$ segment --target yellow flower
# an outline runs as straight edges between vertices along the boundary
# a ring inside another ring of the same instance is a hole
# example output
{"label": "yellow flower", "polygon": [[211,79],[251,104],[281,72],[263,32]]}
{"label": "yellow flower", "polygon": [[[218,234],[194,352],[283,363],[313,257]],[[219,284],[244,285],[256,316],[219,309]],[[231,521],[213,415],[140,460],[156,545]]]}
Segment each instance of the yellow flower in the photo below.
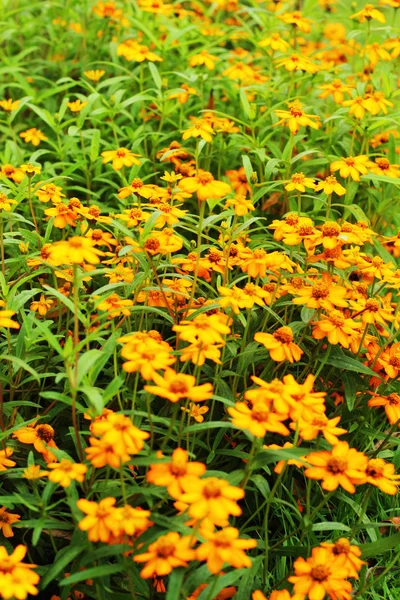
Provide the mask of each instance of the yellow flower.
{"label": "yellow flower", "polygon": [[335,192],[337,195],[341,196],[345,194],[346,190],[336,179],[333,175],[329,175],[325,180],[318,182],[315,188],[315,192],[322,191],[328,195],[330,195]]}
{"label": "yellow flower", "polygon": [[111,161],[113,169],[118,170],[122,169],[124,167],[130,167],[133,165],[140,165],[140,162],[137,157],[141,155],[132,153],[128,148],[121,147],[116,150],[105,151],[100,154],[103,158],[103,165]]}
{"label": "yellow flower", "polygon": [[47,478],[54,483],[58,483],[63,487],[69,487],[72,481],[84,482],[87,466],[79,463],[74,463],[67,459],[63,459],[58,463],[48,463],[47,468],[52,469]]}
{"label": "yellow flower", "polygon": [[201,423],[205,420],[204,419],[203,415],[207,413],[210,409],[206,406],[199,406],[199,405],[192,402],[193,403],[189,403],[189,407],[188,408],[184,407],[181,407],[181,410],[187,413],[188,413],[189,417],[194,419],[196,422]]}
{"label": "yellow flower", "polygon": [[39,301],[35,301],[31,303],[30,308],[33,312],[37,312],[42,316],[46,315],[49,310],[52,306],[53,304],[53,300],[49,299],[48,299],[43,295],[42,294]]}
{"label": "yellow flower", "polygon": [[4,111],[9,112],[14,111],[18,109],[21,101],[17,100],[14,101],[10,98],[5,100],[0,100],[0,106]]}
{"label": "yellow flower", "polygon": [[183,105],[184,104],[189,100],[190,95],[198,95],[198,93],[195,88],[191,87],[188,84],[184,83],[180,85],[180,89],[176,92],[170,95],[168,99],[177,99],[179,104]]}
{"label": "yellow flower", "polygon": [[238,428],[247,430],[256,437],[263,438],[267,432],[274,432],[283,435],[289,435],[289,430],[280,422],[287,418],[286,415],[281,415],[272,411],[272,405],[268,406],[265,402],[260,401],[254,403],[250,408],[246,402],[240,402],[236,403],[235,407],[229,407],[228,411],[232,418],[232,424]]}
{"label": "yellow flower", "polygon": [[[0,530],[3,534],[5,538],[9,538],[14,536],[12,529],[12,525],[20,520],[20,515],[16,514],[8,513],[3,505],[0,509]],[[0,576],[0,582],[1,580],[1,574]],[[0,568],[1,570],[1,565]]]}
{"label": "yellow flower", "polygon": [[285,13],[277,18],[282,20],[284,23],[292,25],[297,28],[304,33],[309,33],[311,30],[311,25],[315,22],[310,19],[305,17],[304,18],[300,11],[296,11],[291,13]]}
{"label": "yellow flower", "polygon": [[331,171],[335,172],[339,170],[340,176],[344,178],[351,177],[355,181],[360,181],[360,174],[363,175],[367,174],[368,170],[368,157],[365,155],[359,155],[359,156],[343,158],[343,157],[338,160],[333,162],[330,166]]}
{"label": "yellow flower", "polygon": [[198,547],[196,551],[196,556],[199,561],[207,561],[208,569],[214,574],[219,574],[224,564],[227,563],[237,569],[247,567],[251,567],[252,561],[243,551],[256,547],[257,543],[254,539],[239,539],[239,530],[233,527],[227,527],[217,532],[207,531],[202,532],[203,537],[207,540]]}
{"label": "yellow flower", "polygon": [[100,541],[104,543],[108,543],[114,532],[118,533],[118,522],[116,518],[116,506],[115,508],[116,499],[111,497],[103,499],[98,503],[84,499],[80,499],[76,502],[77,506],[86,516],[79,522],[78,527],[83,531],[88,531],[88,539],[93,542]]}
{"label": "yellow flower", "polygon": [[23,471],[23,477],[29,480],[35,480],[48,475],[49,471],[42,471],[40,465],[34,465],[32,464]]}
{"label": "yellow flower", "polygon": [[301,126],[308,126],[314,129],[320,128],[321,124],[318,116],[304,113],[300,102],[297,100],[292,103],[289,103],[289,111],[281,110],[281,109],[272,111],[281,119],[275,125],[279,125],[283,124],[288,126],[292,134],[297,134]]}
{"label": "yellow flower", "polygon": [[324,414],[316,415],[309,418],[301,418],[294,422],[289,426],[294,430],[298,429],[300,433],[300,437],[307,441],[315,439],[321,432],[325,438],[330,444],[334,445],[338,443],[337,435],[342,435],[347,432],[347,430],[336,426],[340,422],[340,417],[336,417],[332,419],[328,419]]}
{"label": "yellow flower", "polygon": [[215,133],[210,123],[204,119],[198,118],[192,118],[192,125],[187,129],[183,131],[182,139],[186,140],[193,137],[200,137],[207,142],[212,142],[212,137]]}
{"label": "yellow flower", "polygon": [[299,172],[292,175],[291,180],[285,187],[285,190],[290,191],[296,190],[303,193],[306,191],[306,188],[315,189],[316,184],[312,178],[306,177],[303,173]]}
{"label": "yellow flower", "polygon": [[395,468],[393,464],[387,463],[382,458],[369,459],[366,469],[367,482],[377,487],[386,494],[395,495],[398,493],[398,487],[400,484],[400,475],[395,475]]}
{"label": "yellow flower", "polygon": [[56,242],[49,247],[49,259],[51,263],[56,265],[65,264],[82,264],[83,262],[87,262],[91,264],[96,264],[100,262],[99,256],[104,256],[104,253],[96,248],[91,240],[85,237],[74,236],[65,241]]}
{"label": "yellow flower", "polygon": [[335,490],[339,485],[350,493],[355,493],[355,485],[366,483],[366,470],[368,459],[363,453],[359,452],[353,448],[349,448],[348,442],[339,442],[329,451],[316,452],[306,455],[306,461],[313,466],[305,470],[306,477],[315,480],[323,480],[322,485],[323,489],[329,491]]}
{"label": "yellow flower", "polygon": [[[183,484],[184,481],[190,481],[204,474],[206,470],[205,465],[199,462],[189,462],[189,457],[187,452],[181,448],[176,448],[172,454],[171,460],[168,462],[152,464],[146,475],[147,481],[157,486],[166,486],[169,494],[175,498],[179,498],[184,491]],[[163,457],[161,453],[159,458]]]}
{"label": "yellow flower", "polygon": [[332,310],[326,315],[322,314],[319,320],[313,323],[314,327],[312,334],[313,337],[318,340],[327,337],[329,342],[334,345],[339,344],[345,348],[349,348],[351,342],[361,325],[350,318],[346,318],[342,312],[338,310]]}
{"label": "yellow flower", "polygon": [[307,58],[296,53],[294,53],[289,57],[283,58],[276,62],[276,66],[278,67],[284,66],[288,72],[301,71],[311,73],[316,73],[318,70],[317,64],[313,63]]}
{"label": "yellow flower", "polygon": [[191,67],[204,65],[207,69],[212,70],[215,68],[215,64],[219,59],[219,58],[210,54],[206,50],[202,50],[199,54],[195,55],[191,58],[189,63]]}
{"label": "yellow flower", "polygon": [[254,211],[255,207],[252,202],[245,197],[246,196],[236,195],[235,197],[226,201],[224,208],[227,209],[231,206],[233,206],[235,214],[238,216],[243,216],[247,215],[250,211]]}
{"label": "yellow flower", "polygon": [[34,146],[38,146],[42,140],[43,141],[44,141],[48,139],[41,131],[35,128],[31,128],[19,134],[21,138],[23,138],[26,143],[31,142]]}
{"label": "yellow flower", "polygon": [[350,96],[351,92],[355,87],[351,85],[343,84],[339,79],[335,79],[332,83],[320,85],[319,88],[323,90],[321,94],[319,94],[319,98],[326,98],[331,95],[332,95],[335,103],[340,105],[344,102],[345,94]]}
{"label": "yellow flower", "polygon": [[322,542],[321,546],[331,552],[335,557],[340,556],[345,556],[345,565],[348,569],[351,577],[358,578],[358,574],[362,567],[367,562],[360,560],[361,552],[360,547],[351,544],[346,538],[340,538],[334,543],[326,542]]}
{"label": "yellow flower", "polygon": [[143,62],[147,60],[151,62],[162,61],[163,59],[154,53],[150,51],[148,47],[139,43],[133,39],[129,39],[118,45],[117,50],[117,55],[122,56],[129,61]]}
{"label": "yellow flower", "polygon": [[274,51],[278,50],[282,52],[286,52],[290,48],[290,44],[285,40],[281,36],[279,33],[273,33],[269,38],[265,38],[257,44],[261,47],[270,47]]}
{"label": "yellow flower", "polygon": [[33,425],[20,428],[13,433],[12,437],[17,439],[20,442],[26,444],[32,444],[36,450],[42,454],[47,463],[56,461],[57,460],[55,456],[48,448],[58,448],[54,441],[55,432],[52,426],[45,424],[40,424],[38,425]]}
{"label": "yellow flower", "polygon": [[79,99],[76,100],[71,102],[67,102],[67,105],[71,112],[78,113],[89,103],[85,101],[83,102]]}
{"label": "yellow flower", "polygon": [[132,313],[128,307],[133,306],[133,301],[129,299],[123,299],[119,297],[116,293],[114,293],[104,300],[100,302],[97,306],[98,310],[103,310],[108,312],[108,319],[119,317],[121,315],[129,316]]}
{"label": "yellow flower", "polygon": [[376,158],[374,163],[371,161],[367,163],[368,167],[373,174],[396,178],[400,178],[399,168],[400,170],[400,165],[395,164],[391,164],[387,158]]}
{"label": "yellow flower", "polygon": [[9,328],[19,329],[20,327],[19,323],[16,322],[11,319],[12,316],[16,314],[15,311],[7,310],[0,310],[0,327]]}
{"label": "yellow flower", "polygon": [[361,23],[374,19],[378,21],[383,24],[386,22],[385,15],[384,17],[383,13],[376,9],[374,5],[370,4],[366,4],[363,9],[354,14],[349,18],[353,19],[357,19]]}
{"label": "yellow flower", "polygon": [[390,424],[395,424],[400,418],[400,396],[396,393],[392,393],[387,396],[383,396],[370,392],[374,397],[368,401],[368,406],[384,406],[386,414]]}
{"label": "yellow flower", "polygon": [[20,168],[23,172],[27,174],[28,177],[32,177],[37,174],[40,174],[41,170],[40,166],[33,165],[32,163],[28,163],[20,166]]}
{"label": "yellow flower", "polygon": [[215,477],[207,477],[203,479],[190,479],[180,482],[184,493],[179,496],[179,501],[189,505],[188,510],[188,514],[196,520],[201,520],[205,518],[216,525],[224,527],[228,524],[229,515],[238,516],[242,515],[242,510],[236,502],[244,497],[245,493],[242,488],[231,486],[226,480]]}
{"label": "yellow flower", "polygon": [[86,77],[92,81],[96,82],[100,80],[103,76],[106,73],[104,72],[106,71],[97,69],[95,70],[89,70],[84,72],[84,74]]}
{"label": "yellow flower", "polygon": [[149,436],[148,432],[144,432],[134,426],[130,418],[124,415],[111,412],[103,419],[94,421],[91,427],[92,433],[96,436],[101,437],[102,441],[107,444],[113,445],[116,453],[120,456],[127,454],[136,455],[144,446],[144,442]]}
{"label": "yellow flower", "polygon": [[46,203],[50,201],[54,204],[60,203],[65,196],[62,192],[62,188],[51,183],[41,186],[35,194],[41,202]]}
{"label": "yellow flower", "polygon": [[3,192],[0,192],[0,211],[4,211],[8,212],[11,210],[11,206],[12,204],[16,204],[18,203],[14,200],[9,199]]}
{"label": "yellow flower", "polygon": [[18,544],[10,556],[4,546],[0,546],[0,586],[2,598],[7,599],[16,598],[19,600],[26,600],[30,595],[35,596],[39,593],[36,586],[39,582],[40,578],[38,574],[32,570],[37,566],[34,564],[29,564],[21,562],[24,558],[27,552],[27,547]]}
{"label": "yellow flower", "polygon": [[16,464],[15,462],[9,459],[9,458],[13,453],[13,448],[5,448],[0,450],[0,472],[8,470],[7,469],[7,468],[15,466]]}
{"label": "yellow flower", "polygon": [[195,317],[191,320],[182,320],[179,325],[174,325],[173,330],[178,333],[178,337],[182,340],[194,343],[199,342],[203,342],[207,344],[224,343],[223,335],[226,335],[230,333],[230,328],[226,323],[227,318],[223,315],[217,314],[208,315],[204,313]]}
{"label": "yellow flower", "polygon": [[146,391],[158,396],[165,398],[174,403],[186,398],[196,402],[207,400],[212,397],[213,387],[211,383],[207,383],[200,385],[196,385],[196,378],[191,375],[177,373],[174,369],[167,367],[162,378],[157,372],[153,373],[152,378],[156,385],[145,385],[144,388]]}
{"label": "yellow flower", "polygon": [[309,600],[323,600],[327,593],[330,598],[340,600],[351,600],[350,593],[352,589],[351,583],[347,581],[348,573],[345,556],[333,556],[329,549],[318,547],[312,549],[312,556],[305,560],[303,557],[298,558],[294,564],[295,575],[288,578],[290,582],[294,584],[294,592],[300,594],[306,594]]}
{"label": "yellow flower", "polygon": [[147,551],[141,554],[134,556],[133,560],[136,562],[145,562],[146,564],[139,574],[143,579],[147,579],[153,576],[158,576],[163,577],[171,573],[174,568],[179,567],[188,567],[188,562],[194,560],[196,556],[195,552],[191,547],[194,542],[194,537],[189,535],[182,537],[176,532],[170,532],[165,535],[160,537],[148,547]]}
{"label": "yellow flower", "polygon": [[303,352],[300,347],[293,342],[293,333],[291,327],[284,326],[279,328],[272,334],[260,332],[256,333],[254,337],[255,341],[260,343],[266,347],[270,352],[271,359],[278,362],[280,362],[287,360],[291,363],[299,361]]}

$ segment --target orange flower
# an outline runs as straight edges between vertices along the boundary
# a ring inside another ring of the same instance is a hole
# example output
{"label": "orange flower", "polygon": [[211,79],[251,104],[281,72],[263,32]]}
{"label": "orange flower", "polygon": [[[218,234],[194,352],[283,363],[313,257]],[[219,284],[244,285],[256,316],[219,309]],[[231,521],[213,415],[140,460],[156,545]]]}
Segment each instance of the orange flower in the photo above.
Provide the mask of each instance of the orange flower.
{"label": "orange flower", "polygon": [[174,325],[173,330],[178,333],[178,337],[182,340],[193,343],[200,342],[207,344],[224,343],[224,340],[222,336],[230,333],[230,327],[226,324],[227,318],[225,315],[217,314],[208,315],[204,313],[195,317],[191,320],[182,320],[179,325]]}
{"label": "orange flower", "polygon": [[134,455],[138,453],[144,446],[144,441],[149,437],[148,433],[141,430],[134,426],[130,418],[126,415],[111,412],[104,419],[93,422],[91,429],[92,433],[96,436],[101,437],[102,441],[106,444],[112,445],[116,454],[123,456],[127,454]]}
{"label": "orange flower", "polygon": [[368,406],[384,406],[386,414],[388,418],[390,424],[393,424],[400,420],[400,395],[394,392],[386,396],[380,396],[376,394],[373,394],[374,397],[368,401]]}
{"label": "orange flower", "polygon": [[111,150],[102,152],[101,155],[103,158],[103,165],[111,161],[112,161],[112,166],[114,170],[120,170],[124,167],[130,167],[133,165],[140,165],[140,161],[136,158],[140,154],[133,154],[128,148],[121,147],[116,150]]}
{"label": "orange flower", "polygon": [[396,495],[398,491],[398,487],[400,484],[400,475],[395,475],[395,468],[393,464],[387,463],[382,458],[369,459],[366,469],[367,483],[374,485],[387,494],[392,495]]}
{"label": "orange flower", "polygon": [[99,503],[83,499],[79,499],[76,504],[81,511],[87,515],[79,522],[78,527],[83,531],[88,531],[88,539],[93,542],[101,541],[105,543],[109,542],[112,536],[118,533],[118,523],[116,517],[115,498],[109,497],[102,499]]}
{"label": "orange flower", "polygon": [[199,561],[207,561],[207,566],[211,573],[216,574],[220,573],[224,564],[227,563],[237,569],[247,567],[251,567],[252,561],[243,551],[256,547],[257,543],[254,539],[239,539],[239,530],[233,527],[228,527],[216,532],[206,531],[202,532],[203,537],[207,540],[198,547],[196,551],[196,556]]}
{"label": "orange flower", "polygon": [[178,500],[189,505],[188,512],[190,516],[196,520],[206,519],[216,525],[224,527],[228,524],[229,515],[239,516],[243,513],[237,502],[245,496],[244,490],[240,488],[232,486],[226,480],[215,477],[209,477],[202,479],[188,479],[180,483],[184,491]]}
{"label": "orange flower", "polygon": [[227,170],[225,173],[237,195],[246,197],[248,195],[252,196],[252,190],[251,186],[248,182],[244,167],[243,166],[236,170]]}
{"label": "orange flower", "polygon": [[191,375],[181,374],[168,367],[164,373],[164,377],[160,376],[157,372],[153,373],[152,378],[156,385],[147,385],[143,388],[148,392],[166,398],[172,402],[177,402],[182,399],[187,398],[195,402],[207,400],[212,397],[213,387],[211,383],[207,383],[197,386],[195,377]]}
{"label": "orange flower", "polygon": [[84,482],[87,466],[79,463],[74,463],[67,459],[63,459],[58,463],[48,463],[48,468],[53,470],[49,474],[48,479],[54,483],[58,483],[63,487],[69,487],[72,481]]}
{"label": "orange flower", "polygon": [[58,448],[54,441],[54,436],[55,432],[52,426],[45,424],[35,425],[20,428],[14,432],[12,437],[17,439],[20,442],[26,444],[33,444],[35,449],[42,454],[47,463],[56,461],[57,460],[55,456],[48,448]]}
{"label": "orange flower", "polygon": [[76,100],[71,102],[67,102],[67,107],[74,113],[78,113],[89,103],[85,101],[83,103],[80,99],[76,99]]}
{"label": "orange flower", "polygon": [[336,426],[340,422],[340,417],[336,417],[332,419],[328,419],[324,414],[318,414],[308,419],[300,418],[298,421],[291,423],[290,427],[294,430],[298,428],[301,438],[308,441],[316,438],[320,432],[330,444],[334,445],[338,443],[337,435],[342,435],[347,432],[347,430]]}
{"label": "orange flower", "polygon": [[39,592],[36,586],[39,582],[40,578],[36,572],[32,571],[37,565],[33,564],[28,564],[21,562],[27,553],[27,547],[19,544],[9,556],[5,546],[0,546],[0,568],[1,596],[6,600],[13,598],[20,600],[24,600],[31,596],[36,596]]}
{"label": "orange flower", "polygon": [[145,562],[146,564],[139,575],[144,579],[148,579],[154,575],[162,577],[171,573],[174,568],[181,567],[187,567],[189,562],[195,559],[195,552],[191,547],[193,544],[193,536],[187,536],[181,537],[177,532],[170,532],[165,535],[160,537],[153,543],[148,548],[147,552],[134,556],[134,562]]}
{"label": "orange flower", "polygon": [[349,348],[350,343],[361,326],[361,324],[357,323],[351,318],[346,318],[342,312],[338,310],[333,310],[327,315],[322,314],[320,320],[313,323],[315,326],[312,333],[313,337],[319,340],[327,337],[329,342],[334,345],[339,344],[345,348]]}
{"label": "orange flower", "polygon": [[306,456],[306,461],[314,466],[305,470],[305,474],[308,478],[318,480],[323,479],[322,488],[329,491],[335,490],[339,485],[350,493],[355,493],[355,488],[354,484],[358,485],[366,482],[366,470],[368,459],[364,454],[350,447],[347,442],[339,442],[329,451],[325,451],[312,453]]}
{"label": "orange flower", "polygon": [[270,355],[273,360],[280,362],[287,360],[291,363],[299,361],[303,352],[300,347],[293,342],[293,333],[290,327],[284,326],[279,328],[272,334],[260,332],[256,333],[253,340],[262,344],[270,351]]}
{"label": "orange flower", "polygon": [[[12,525],[20,520],[20,515],[16,514],[8,513],[5,507],[0,507],[0,530],[3,533],[4,537],[9,538],[14,536],[12,529]],[[1,565],[0,568],[1,571]]]}
{"label": "orange flower", "polygon": [[189,462],[187,452],[180,448],[176,448],[172,454],[171,461],[169,462],[152,464],[146,475],[146,480],[157,486],[166,486],[169,494],[175,498],[179,498],[184,491],[183,482],[190,481],[191,479],[196,478],[204,474],[206,470],[205,465],[199,462]]}
{"label": "orange flower", "polygon": [[222,198],[231,192],[231,186],[224,182],[215,180],[212,174],[206,171],[199,169],[198,173],[192,177],[184,177],[179,182],[179,188],[183,191],[192,194],[196,192],[199,201],[205,201],[210,198]]}
{"label": "orange flower", "polygon": [[354,157],[350,156],[346,158],[341,158],[338,160],[331,163],[330,167],[331,171],[335,171],[339,170],[340,176],[344,178],[351,177],[355,181],[360,181],[360,175],[365,175],[368,171],[367,162],[368,164],[368,156],[364,155],[360,155]]}
{"label": "orange flower", "polygon": [[233,417],[232,422],[235,427],[247,430],[256,437],[264,438],[266,431],[278,433],[282,435],[289,435],[289,430],[280,422],[288,416],[276,413],[272,410],[272,406],[268,406],[265,402],[260,401],[249,407],[246,402],[242,402],[236,403],[235,407],[229,407],[228,412]]}
{"label": "orange flower", "polygon": [[294,584],[294,589],[295,593],[304,594],[308,595],[309,600],[323,600],[327,593],[330,598],[337,600],[351,600],[351,594],[352,586],[350,582],[346,581],[348,574],[348,570],[346,566],[346,557],[342,555],[335,558],[328,549],[320,547],[312,549],[312,556],[305,560],[303,557],[298,558],[294,564],[295,575],[288,578],[290,582]]}
{"label": "orange flower", "polygon": [[90,436],[89,440],[90,446],[84,449],[94,468],[100,468],[108,465],[118,470],[122,464],[127,462],[130,460],[130,456],[127,452],[117,453],[112,443],[105,442],[103,439],[98,439]]}
{"label": "orange flower", "polygon": [[345,565],[348,568],[350,577],[358,578],[358,574],[362,567],[367,562],[360,560],[361,552],[359,546],[351,545],[350,541],[345,538],[340,538],[334,543],[326,542],[322,542],[321,546],[329,550],[335,556],[344,556],[346,560]]}
{"label": "orange flower", "polygon": [[324,273],[322,279],[313,281],[310,285],[304,286],[296,292],[297,297],[292,300],[293,304],[304,304],[309,308],[313,308],[317,309],[322,308],[329,311],[334,310],[335,306],[342,307],[346,307],[348,302],[344,299],[347,293],[346,288],[333,283],[332,279]]}
{"label": "orange flower", "polygon": [[308,114],[304,113],[300,102],[297,100],[292,103],[289,103],[289,111],[281,110],[281,109],[272,111],[281,119],[275,125],[287,125],[294,136],[299,130],[301,126],[308,126],[314,129],[320,128],[321,124],[318,116]]}

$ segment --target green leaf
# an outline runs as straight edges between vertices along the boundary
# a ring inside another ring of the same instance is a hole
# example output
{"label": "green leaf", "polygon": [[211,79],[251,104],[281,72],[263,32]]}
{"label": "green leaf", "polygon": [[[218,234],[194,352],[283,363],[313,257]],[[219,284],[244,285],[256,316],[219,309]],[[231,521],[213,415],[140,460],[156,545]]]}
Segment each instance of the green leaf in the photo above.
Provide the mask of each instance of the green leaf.
{"label": "green leaf", "polygon": [[337,354],[333,356],[331,355],[325,363],[337,368],[356,372],[361,373],[372,376],[377,376],[377,374],[368,367],[361,363],[361,362],[342,353],[342,355]]}
{"label": "green leaf", "polygon": [[151,74],[155,84],[158,90],[161,90],[162,86],[162,80],[158,70],[155,64],[149,61],[148,66]]}
{"label": "green leaf", "polygon": [[94,129],[91,142],[90,151],[90,158],[91,162],[95,161],[99,155],[100,137],[100,130],[96,129]]}
{"label": "green leaf", "polygon": [[248,182],[252,181],[251,180],[254,169],[253,168],[250,159],[247,155],[242,155],[242,161]]}
{"label": "green leaf", "polygon": [[[75,545],[71,545],[63,549],[57,554],[54,562],[52,566],[47,570],[46,574],[42,578],[40,587],[42,590],[46,588],[48,584],[52,582],[75,558],[85,551],[84,544],[78,543]],[[82,541],[82,542],[85,536],[81,535]]]}
{"label": "green leaf", "polygon": [[105,565],[101,565],[81,571],[75,573],[64,579],[59,583],[60,587],[69,586],[76,583],[90,579],[94,579],[100,577],[102,577],[120,572],[124,569],[122,564],[107,564]]}
{"label": "green leaf", "polygon": [[389,551],[400,546],[400,532],[370,543],[359,545],[362,552],[362,556],[365,560],[365,558],[374,557],[379,554]]}

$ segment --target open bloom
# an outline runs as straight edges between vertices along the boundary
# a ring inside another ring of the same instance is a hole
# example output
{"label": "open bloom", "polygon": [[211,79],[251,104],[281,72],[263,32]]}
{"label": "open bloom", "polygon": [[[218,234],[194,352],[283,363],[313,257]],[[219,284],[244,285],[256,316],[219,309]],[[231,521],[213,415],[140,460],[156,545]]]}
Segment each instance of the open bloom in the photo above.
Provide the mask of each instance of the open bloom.
{"label": "open bloom", "polygon": [[77,502],[77,507],[86,515],[78,524],[79,530],[88,531],[88,539],[93,542],[100,541],[106,543],[109,541],[113,533],[118,531],[118,523],[116,517],[115,498],[110,497],[101,499],[99,503],[81,498]]}
{"label": "open bloom", "polygon": [[294,584],[294,592],[308,595],[309,600],[322,600],[328,595],[333,600],[350,600],[352,587],[351,583],[346,580],[348,576],[348,570],[346,566],[346,558],[343,556],[334,557],[328,549],[320,547],[312,549],[312,556],[307,559],[301,557],[296,560],[294,564],[295,575],[289,577],[289,581]]}
{"label": "open bloom", "polygon": [[231,486],[226,480],[215,477],[208,477],[203,479],[190,479],[181,482],[184,493],[179,497],[179,501],[189,505],[188,512],[191,517],[197,520],[201,520],[205,518],[216,525],[222,526],[226,526],[230,515],[239,516],[243,513],[236,501],[244,498],[244,490],[238,487]]}
{"label": "open bloom", "polygon": [[320,128],[321,124],[318,116],[305,113],[300,102],[296,100],[293,103],[289,104],[289,110],[287,111],[279,109],[273,111],[280,119],[276,125],[287,125],[294,136],[299,130],[301,126],[308,126],[314,129]]}
{"label": "open bloom", "polygon": [[11,448],[5,448],[0,450],[0,472],[8,470],[7,469],[7,468],[15,466],[16,464],[15,462],[9,459],[9,458],[13,453],[13,449]]}
{"label": "open bloom", "polygon": [[205,201],[210,198],[222,198],[231,192],[231,186],[224,182],[215,180],[212,174],[206,171],[199,170],[197,174],[192,177],[184,177],[179,182],[179,188],[183,191],[191,194],[196,193],[199,201]]}
{"label": "open bloom", "polygon": [[395,468],[393,464],[387,463],[382,458],[374,458],[369,460],[366,469],[367,482],[377,487],[386,494],[393,495],[397,494],[400,483],[400,475],[395,475]]}
{"label": "open bloom", "polygon": [[287,360],[291,363],[299,361],[303,352],[299,346],[293,342],[293,333],[290,327],[284,326],[279,328],[272,334],[260,332],[256,333],[253,340],[262,344],[270,351],[270,355],[272,359],[278,362]]}
{"label": "open bloom", "polygon": [[63,459],[58,463],[50,463],[46,466],[51,470],[47,478],[54,483],[58,483],[63,487],[69,487],[72,481],[84,482],[87,466],[79,463],[74,463],[67,459]]}
{"label": "open bloom", "polygon": [[384,24],[386,21],[384,14],[375,8],[374,4],[366,4],[363,9],[353,14],[350,18],[353,19],[357,19],[361,23],[374,19]]}
{"label": "open bloom", "polygon": [[339,485],[347,491],[351,493],[355,493],[355,485],[361,484],[366,482],[366,476],[365,472],[368,460],[364,454],[350,447],[347,442],[339,442],[329,451],[324,451],[312,453],[306,456],[306,461],[313,466],[306,469],[305,474],[308,478],[318,480],[323,480],[322,488],[329,491],[335,490]]}
{"label": "open bloom", "polygon": [[306,188],[315,189],[316,184],[312,178],[306,177],[303,173],[299,172],[292,175],[291,180],[285,187],[285,190],[290,191],[296,190],[302,193],[306,192]]}
{"label": "open bloom", "polygon": [[360,181],[360,175],[364,175],[368,173],[368,168],[367,164],[369,160],[367,155],[360,155],[354,157],[350,156],[346,158],[343,157],[338,160],[334,161],[330,166],[331,171],[335,172],[339,170],[340,176],[344,178],[351,177],[355,181]]}
{"label": "open bloom", "polygon": [[134,562],[146,562],[140,574],[142,578],[147,579],[155,575],[161,577],[168,575],[175,567],[187,567],[189,562],[195,559],[195,552],[192,548],[193,542],[193,536],[186,536],[182,537],[176,532],[170,532],[165,535],[158,538],[154,543],[150,544],[147,551],[134,557]]}
{"label": "open bloom", "polygon": [[250,558],[246,555],[244,551],[255,547],[257,544],[256,540],[250,539],[239,539],[239,530],[233,527],[228,527],[216,532],[206,531],[201,533],[205,537],[207,541],[201,544],[196,551],[196,556],[199,561],[207,561],[207,565],[210,571],[214,574],[220,573],[224,564],[227,563],[237,569],[245,567],[251,567],[252,562]]}
{"label": "open bloom", "polygon": [[346,190],[337,180],[333,175],[329,175],[325,180],[318,182],[315,188],[315,192],[322,191],[326,194],[330,195],[335,192],[339,196],[346,194]]}
{"label": "open bloom", "polygon": [[361,560],[361,551],[359,547],[355,545],[351,545],[350,541],[345,538],[340,538],[334,543],[326,542],[322,542],[321,546],[329,550],[335,557],[340,556],[345,556],[345,565],[349,571],[350,577],[358,578],[358,574],[362,567],[366,562]]}
{"label": "open bloom", "polygon": [[56,461],[56,458],[49,448],[58,448],[54,441],[55,432],[52,426],[45,424],[38,425],[23,427],[15,431],[12,437],[25,444],[32,444],[37,451],[41,453],[47,462],[52,462]]}
{"label": "open bloom", "polygon": [[6,507],[0,507],[0,531],[3,533],[4,537],[9,538],[14,536],[12,529],[12,525],[20,520],[20,515],[7,512]]}
{"label": "open bloom", "polygon": [[164,373],[164,377],[160,376],[157,372],[153,373],[152,378],[156,385],[146,385],[144,389],[153,394],[166,398],[172,402],[176,402],[182,399],[187,398],[195,402],[207,400],[211,398],[213,390],[212,383],[207,383],[197,386],[195,377],[191,375],[177,373],[172,368],[167,368]]}
{"label": "open bloom", "polygon": [[146,475],[146,480],[157,486],[166,486],[169,494],[174,498],[178,498],[184,491],[183,482],[196,478],[204,474],[206,470],[205,465],[199,462],[189,462],[188,453],[181,448],[176,448],[173,453],[170,462],[152,464]]}
{"label": "open bloom", "polygon": [[102,441],[113,446],[116,453],[121,456],[128,454],[135,455],[144,447],[144,442],[149,436],[148,432],[144,432],[134,426],[130,418],[126,415],[111,412],[103,419],[97,420],[92,424],[91,429],[92,433],[96,436],[101,437]]}
{"label": "open bloom", "polygon": [[232,422],[235,427],[248,430],[252,434],[257,437],[263,438],[267,431],[274,432],[284,435],[288,435],[289,431],[282,422],[287,417],[273,411],[272,406],[268,406],[265,402],[256,402],[250,408],[246,402],[239,402],[233,407],[228,408],[229,414],[233,417]]}
{"label": "open bloom", "polygon": [[20,600],[24,600],[31,595],[36,596],[39,592],[36,586],[39,582],[40,578],[38,574],[33,570],[37,565],[22,562],[27,552],[27,547],[18,545],[9,556],[5,546],[0,546],[0,596],[6,600],[13,598]]}
{"label": "open bloom", "polygon": [[44,141],[48,139],[43,133],[43,132],[35,128],[31,128],[19,134],[21,138],[23,138],[26,143],[31,142],[34,146],[38,146],[42,140],[43,141]]}
{"label": "open bloom", "polygon": [[119,170],[125,167],[130,167],[133,165],[140,165],[140,162],[137,157],[141,155],[132,153],[128,148],[121,147],[116,150],[111,150],[102,152],[101,155],[103,158],[103,165],[111,161],[112,161],[112,166],[114,170]]}
{"label": "open bloom", "polygon": [[375,396],[368,401],[368,406],[384,406],[384,408],[390,424],[393,424],[400,420],[400,395],[394,392],[386,396],[382,396],[375,394],[372,395]]}

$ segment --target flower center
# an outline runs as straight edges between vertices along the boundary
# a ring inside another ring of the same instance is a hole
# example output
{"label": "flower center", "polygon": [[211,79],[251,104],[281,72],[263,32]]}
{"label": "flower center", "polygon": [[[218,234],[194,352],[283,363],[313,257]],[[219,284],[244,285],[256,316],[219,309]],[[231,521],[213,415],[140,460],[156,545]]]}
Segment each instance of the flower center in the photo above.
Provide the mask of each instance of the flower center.
{"label": "flower center", "polygon": [[320,582],[325,581],[328,577],[330,572],[329,571],[329,567],[328,567],[324,565],[317,565],[312,569],[310,574],[313,579]]}
{"label": "flower center", "polygon": [[290,328],[288,327],[282,327],[273,333],[273,337],[280,342],[284,344],[290,344],[293,340],[293,334]]}
{"label": "flower center", "polygon": [[49,425],[41,425],[37,428],[36,432],[39,438],[48,443],[54,438],[54,429]]}
{"label": "flower center", "polygon": [[216,498],[221,496],[220,487],[220,485],[216,482],[212,481],[208,481],[205,485],[203,490],[203,494],[206,498],[210,499],[211,498]]}
{"label": "flower center", "polygon": [[327,285],[323,283],[317,283],[314,287],[312,291],[312,297],[316,299],[325,298],[329,295],[329,289]]}
{"label": "flower center", "polygon": [[341,459],[332,457],[328,462],[327,467],[328,471],[333,474],[343,473],[346,470],[347,466],[347,460],[345,459]]}

